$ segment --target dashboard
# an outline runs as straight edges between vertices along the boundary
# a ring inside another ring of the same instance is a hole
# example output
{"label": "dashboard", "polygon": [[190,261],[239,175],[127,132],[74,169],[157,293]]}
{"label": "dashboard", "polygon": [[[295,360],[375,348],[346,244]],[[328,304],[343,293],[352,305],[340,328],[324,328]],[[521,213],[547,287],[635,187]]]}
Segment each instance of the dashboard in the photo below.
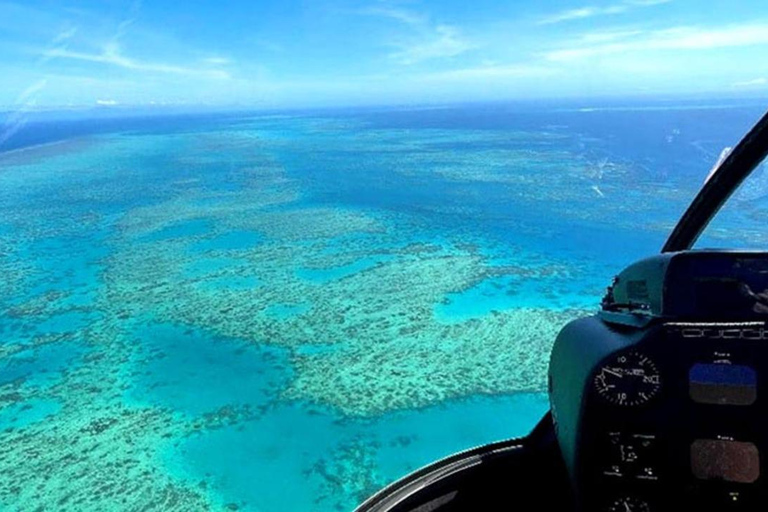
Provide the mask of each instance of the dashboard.
{"label": "dashboard", "polygon": [[763,318],[763,293],[768,287],[768,254],[685,252],[646,260],[619,275],[604,304],[606,314],[579,320],[566,327],[557,339],[550,364],[550,397],[556,433],[581,511],[652,512],[687,510],[768,510],[768,325]]}
{"label": "dashboard", "polygon": [[745,324],[681,323],[669,322],[650,330],[638,344],[611,355],[597,367],[591,379],[591,387],[585,398],[581,436],[581,454],[578,461],[587,509],[626,512],[632,511],[649,512],[695,507],[722,510],[755,510],[756,503],[768,503],[768,490],[762,483],[761,453],[768,454],[768,416],[761,411],[760,398],[768,396],[768,389],[760,390],[757,376],[768,374],[768,367],[760,362],[768,356],[763,336],[768,335],[764,324]]}

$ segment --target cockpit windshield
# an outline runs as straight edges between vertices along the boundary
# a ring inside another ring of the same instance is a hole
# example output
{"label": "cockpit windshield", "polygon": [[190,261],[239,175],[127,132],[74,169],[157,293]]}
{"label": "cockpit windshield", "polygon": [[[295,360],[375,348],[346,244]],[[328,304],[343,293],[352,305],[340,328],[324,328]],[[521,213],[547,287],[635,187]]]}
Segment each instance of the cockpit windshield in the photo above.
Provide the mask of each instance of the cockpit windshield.
{"label": "cockpit windshield", "polygon": [[[0,510],[200,510],[319,511],[350,510],[381,487],[436,459],[479,445],[526,434],[547,410],[546,365],[556,335],[565,322],[596,310],[611,278],[630,261],[657,252],[725,147],[734,145],[767,108],[765,23],[754,21],[762,7],[712,6],[705,17],[696,1],[628,0],[586,5],[571,2],[497,3],[364,1],[302,2],[60,2],[0,0],[0,398]],[[702,238],[703,245],[767,247],[768,167],[751,177]]]}
{"label": "cockpit windshield", "polygon": [[705,248],[727,248],[757,250],[762,250],[768,243],[768,239],[762,228],[768,216],[768,165],[764,161],[744,182],[729,200],[707,228],[697,243],[697,247]]}

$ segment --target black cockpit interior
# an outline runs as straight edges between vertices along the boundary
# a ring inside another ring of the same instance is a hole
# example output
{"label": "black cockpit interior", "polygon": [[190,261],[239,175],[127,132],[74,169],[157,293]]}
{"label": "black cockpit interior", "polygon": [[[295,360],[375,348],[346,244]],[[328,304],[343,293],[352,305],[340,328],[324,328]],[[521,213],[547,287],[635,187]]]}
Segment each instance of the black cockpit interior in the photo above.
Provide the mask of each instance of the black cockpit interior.
{"label": "black cockpit interior", "polygon": [[360,505],[358,512],[407,512],[489,510],[532,510],[613,512],[716,511],[768,511],[768,252],[751,252],[691,249],[707,224],[750,173],[763,161],[768,153],[768,117],[767,113],[732,151],[709,178],[670,235],[661,253],[630,265],[613,279],[597,314],[574,321],[563,328],[555,342],[549,368],[550,411],[527,437],[480,447],[434,463],[385,488]]}

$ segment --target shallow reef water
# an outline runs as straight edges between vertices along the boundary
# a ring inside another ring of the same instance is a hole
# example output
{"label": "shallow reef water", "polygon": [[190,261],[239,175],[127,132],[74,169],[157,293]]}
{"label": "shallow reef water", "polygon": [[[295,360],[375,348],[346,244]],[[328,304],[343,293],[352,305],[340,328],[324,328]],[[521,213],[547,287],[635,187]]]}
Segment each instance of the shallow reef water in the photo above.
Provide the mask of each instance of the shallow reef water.
{"label": "shallow reef water", "polygon": [[[629,111],[622,113],[499,110],[475,118],[459,107],[453,110],[406,110],[187,118],[160,130],[117,130],[0,154],[0,510],[192,510],[324,511],[349,510],[379,488],[429,462],[481,444],[526,434],[547,410],[545,387],[548,355],[558,330],[569,320],[593,312],[610,277],[628,261],[655,251],[727,139],[719,128],[727,121],[738,131],[754,113],[748,109],[725,116],[710,112]],[[683,133],[662,151],[655,139]],[[728,224],[711,239],[729,240]]]}

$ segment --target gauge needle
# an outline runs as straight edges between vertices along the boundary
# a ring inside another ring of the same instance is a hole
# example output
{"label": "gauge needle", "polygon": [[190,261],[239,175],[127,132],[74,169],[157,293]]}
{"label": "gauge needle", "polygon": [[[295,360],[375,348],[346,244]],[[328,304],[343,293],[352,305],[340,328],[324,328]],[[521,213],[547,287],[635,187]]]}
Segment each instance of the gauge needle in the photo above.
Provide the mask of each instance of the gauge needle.
{"label": "gauge needle", "polygon": [[607,368],[603,368],[603,370],[604,372],[615,376],[621,378],[622,376],[622,374],[616,371],[610,369],[606,367]]}
{"label": "gauge needle", "polygon": [[624,502],[624,504],[626,512],[632,512],[632,511],[628,503],[626,502]]}

